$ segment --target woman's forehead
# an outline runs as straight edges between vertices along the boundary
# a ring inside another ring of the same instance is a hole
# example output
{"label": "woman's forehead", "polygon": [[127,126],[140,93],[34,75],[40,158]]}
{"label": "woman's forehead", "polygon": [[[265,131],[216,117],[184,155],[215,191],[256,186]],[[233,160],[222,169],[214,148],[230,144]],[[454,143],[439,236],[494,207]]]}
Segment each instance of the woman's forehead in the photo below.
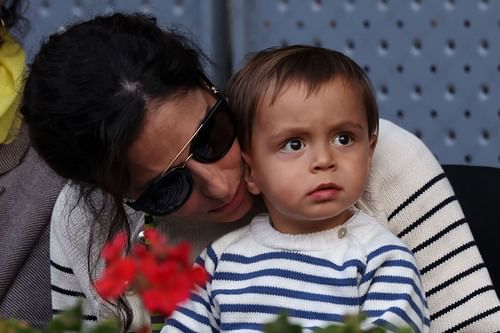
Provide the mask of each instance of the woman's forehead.
{"label": "woman's forehead", "polygon": [[[163,171],[182,148],[196,130],[199,124],[203,118],[209,105],[210,101],[209,96],[203,91],[198,89],[175,98],[162,102],[152,103],[155,107],[147,112],[142,126],[136,141],[131,146],[128,152],[128,160],[132,178],[147,178],[151,175],[157,175]],[[141,182],[139,179],[135,180],[133,179],[133,183]]]}

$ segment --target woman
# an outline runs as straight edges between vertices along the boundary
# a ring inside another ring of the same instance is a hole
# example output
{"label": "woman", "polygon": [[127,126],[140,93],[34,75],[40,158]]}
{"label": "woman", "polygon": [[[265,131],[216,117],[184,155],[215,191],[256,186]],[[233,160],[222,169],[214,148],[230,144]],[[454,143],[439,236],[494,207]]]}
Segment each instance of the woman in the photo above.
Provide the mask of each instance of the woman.
{"label": "woman", "polygon": [[[126,230],[134,241],[143,224],[142,211],[154,215],[164,215],[174,222],[165,224],[172,239],[187,237],[199,248],[206,245],[206,241],[246,222],[251,214],[252,200],[243,183],[240,151],[226,102],[204,75],[197,50],[187,40],[171,31],[161,31],[152,19],[139,15],[114,14],[71,26],[65,32],[51,36],[42,46],[32,65],[26,84],[22,107],[35,147],[57,173],[71,180],[62,191],[55,206],[51,226],[51,260],[53,307],[56,312],[80,299],[85,299],[85,316],[90,322],[106,315],[107,311],[120,312],[126,329],[140,322],[140,308],[131,296],[116,305],[105,305],[96,295],[90,282],[103,266],[98,258],[103,242],[121,230]],[[387,121],[381,124],[379,163],[375,162],[369,189],[364,198],[364,208],[379,218],[389,217],[390,227],[412,246],[432,235],[425,231],[421,237],[405,229],[412,220],[407,218],[400,221],[400,215],[409,214],[405,207],[399,207],[408,195],[425,202],[410,206],[410,213],[419,214],[425,208],[433,207],[440,198],[436,193],[431,199],[413,193],[426,184],[428,176],[438,176],[442,171],[432,155],[417,139]],[[411,170],[393,167],[386,172],[384,164],[387,156],[404,164],[418,170],[419,175],[405,187],[399,187]],[[451,193],[451,187],[440,175],[437,179],[439,195]],[[413,161],[412,149],[422,157]],[[455,201],[451,209],[462,213]],[[420,262],[434,261],[435,255]]]}

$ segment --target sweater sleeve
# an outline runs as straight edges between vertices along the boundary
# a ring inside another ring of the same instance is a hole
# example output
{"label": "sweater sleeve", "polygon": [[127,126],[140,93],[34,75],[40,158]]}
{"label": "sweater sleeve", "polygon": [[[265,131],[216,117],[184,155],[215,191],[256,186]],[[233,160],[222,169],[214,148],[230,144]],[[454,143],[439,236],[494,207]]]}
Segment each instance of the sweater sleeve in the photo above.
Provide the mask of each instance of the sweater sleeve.
{"label": "sweater sleeve", "polygon": [[[51,220],[50,244],[51,284],[52,310],[54,315],[75,305],[80,302],[83,304],[83,312],[84,326],[91,326],[101,319],[114,315],[111,308],[97,294],[92,285],[89,270],[89,241],[92,240],[92,260],[99,258],[102,247],[105,241],[104,237],[91,237],[90,232],[91,228],[97,228],[99,224],[93,223],[94,217],[80,197],[78,186],[67,183],[61,192],[54,207]],[[142,306],[135,296],[131,295],[127,298],[134,314],[132,328],[142,326],[141,318],[147,321],[149,318],[144,317]],[[142,213],[127,211],[133,235],[137,233],[143,222],[143,217]],[[102,260],[98,260],[96,270],[97,277],[104,267]],[[106,235],[98,232],[99,235]]]}
{"label": "sweater sleeve", "polygon": [[90,233],[88,217],[75,201],[76,189],[68,184],[63,189],[58,198],[54,207],[51,222],[51,233],[50,248],[52,301],[53,315],[74,306],[79,302],[83,303],[84,308],[83,312],[85,323],[89,325],[98,320],[98,299],[91,289],[88,268],[87,250]]}
{"label": "sweater sleeve", "polygon": [[412,253],[403,243],[388,231],[376,226],[366,245],[366,269],[360,280],[359,291],[361,312],[367,315],[366,327],[381,326],[393,331],[409,326],[415,333],[428,332],[430,323],[426,300],[416,262]]}
{"label": "sweater sleeve", "polygon": [[189,300],[178,307],[176,311],[166,320],[165,324],[160,333],[185,332],[193,333],[204,332],[213,332],[220,331],[219,327],[220,321],[220,311],[215,303],[214,305],[211,284],[212,278],[217,267],[218,257],[210,245],[200,254],[195,263],[205,268],[208,276],[206,284],[202,287],[198,287],[192,294]]}

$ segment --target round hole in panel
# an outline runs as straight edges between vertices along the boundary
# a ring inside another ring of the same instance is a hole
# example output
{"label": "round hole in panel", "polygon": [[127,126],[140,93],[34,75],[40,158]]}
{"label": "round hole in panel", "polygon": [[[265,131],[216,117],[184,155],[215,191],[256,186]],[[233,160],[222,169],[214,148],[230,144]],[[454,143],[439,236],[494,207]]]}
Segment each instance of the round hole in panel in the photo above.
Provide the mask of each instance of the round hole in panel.
{"label": "round hole in panel", "polygon": [[45,17],[49,16],[50,12],[50,3],[48,0],[45,0],[41,1],[39,9],[39,14],[41,17]]}
{"label": "round hole in panel", "polygon": [[312,0],[311,8],[313,12],[320,12],[322,8],[322,0],[314,0],[313,2]]}
{"label": "round hole in panel", "polygon": [[354,10],[355,8],[355,0],[346,0],[344,7],[344,8],[346,12],[350,12]]}
{"label": "round hole in panel", "polygon": [[396,22],[396,24],[397,28],[402,29],[404,26],[404,22],[401,20],[399,18]]}
{"label": "round hole in panel", "polygon": [[278,5],[278,10],[281,12],[286,12],[288,10],[289,6],[289,1],[287,0],[279,0]]}
{"label": "round hole in panel", "polygon": [[[141,2],[140,11],[145,14],[150,14],[152,10],[152,7],[151,0],[141,0]],[[177,4],[174,4],[172,11],[175,16],[180,16],[182,15],[184,11],[182,6],[177,6]]]}
{"label": "round hole in panel", "polygon": [[422,0],[413,0],[411,4],[411,9],[415,11],[419,11],[421,9],[422,5]]}
{"label": "round hole in panel", "polygon": [[298,20],[296,23],[297,28],[299,29],[303,29],[304,27],[304,22],[302,20]]}
{"label": "round hole in panel", "polygon": [[451,11],[455,9],[456,3],[455,5],[455,0],[447,0],[445,3],[445,9]]}
{"label": "round hole in panel", "polygon": [[379,89],[378,93],[378,97],[380,101],[385,101],[388,97],[389,92],[388,87],[384,84],[382,84]]}
{"label": "round hole in panel", "polygon": [[434,74],[437,72],[437,66],[435,64],[431,64],[430,68],[430,72]]}
{"label": "round hole in panel", "polygon": [[418,39],[414,39],[412,45],[412,53],[415,55],[419,55],[421,52],[422,46],[422,42],[421,40],[417,38]]}
{"label": "round hole in panel", "polygon": [[388,8],[388,0],[379,0],[378,3],[377,7],[379,10],[380,11],[386,11]]}
{"label": "round hole in panel", "polygon": [[490,137],[490,134],[488,130],[487,129],[483,129],[481,132],[481,136],[484,141],[489,141]]}
{"label": "round hole in panel", "polygon": [[355,49],[355,43],[352,39],[348,39],[350,40],[347,40],[346,45],[347,49],[351,52]]}
{"label": "round hole in panel", "polygon": [[415,129],[413,132],[415,136],[419,138],[420,139],[422,139],[423,135],[421,130],[419,129]]}
{"label": "round hole in panel", "polygon": [[453,100],[455,97],[456,93],[456,89],[454,85],[455,84],[449,83],[447,86],[446,90],[445,97],[447,100]]}
{"label": "round hole in panel", "polygon": [[438,24],[438,21],[434,19],[433,18],[430,22],[430,26],[433,28],[437,28]]}
{"label": "round hole in panel", "polygon": [[445,52],[448,55],[453,55],[455,53],[456,45],[455,41],[452,39],[448,39],[446,43]]}
{"label": "round hole in panel", "polygon": [[333,30],[334,29],[337,27],[337,21],[333,19],[331,20],[330,21],[330,26]]}
{"label": "round hole in panel", "polygon": [[396,116],[400,119],[403,119],[405,117],[405,113],[402,109],[398,109],[396,112]]}
{"label": "round hole in panel", "polygon": [[436,119],[438,116],[438,112],[434,109],[433,108],[430,112],[430,116],[432,119]]}
{"label": "round hole in panel", "polygon": [[380,55],[386,55],[388,51],[389,45],[387,41],[387,40],[384,39],[379,42],[379,44],[378,51]]}
{"label": "round hole in panel", "polygon": [[399,73],[403,73],[404,71],[404,66],[400,64],[397,64],[396,67],[396,71]]}
{"label": "round hole in panel", "polygon": [[454,130],[448,130],[447,134],[446,135],[445,141],[448,146],[451,146],[455,144],[456,138],[456,134]]}
{"label": "round hole in panel", "polygon": [[472,161],[472,155],[470,154],[466,154],[464,157],[464,161],[468,164],[470,164]]}
{"label": "round hole in panel", "polygon": [[314,38],[312,44],[317,47],[322,47],[322,42],[320,38]]}
{"label": "round hole in panel", "polygon": [[468,119],[469,118],[471,117],[471,111],[467,109],[464,111],[464,117]]}
{"label": "round hole in panel", "polygon": [[370,71],[370,66],[369,65],[365,65],[364,64],[363,69],[366,73],[369,73]]}
{"label": "round hole in panel", "polygon": [[[174,4],[173,12],[175,16],[181,16],[184,14],[185,10],[185,0],[176,0]],[[149,4],[149,9],[151,12],[151,4]],[[269,24],[270,26],[270,21]]]}
{"label": "round hole in panel", "polygon": [[465,73],[469,73],[471,69],[469,64],[464,64],[463,69]]}
{"label": "round hole in panel", "polygon": [[481,100],[485,100],[488,99],[490,91],[489,85],[487,83],[483,83],[482,85],[481,83],[479,97]]}
{"label": "round hole in panel", "polygon": [[470,20],[466,19],[463,21],[463,24],[465,28],[470,28],[471,24]]}
{"label": "round hole in panel", "polygon": [[421,98],[422,92],[422,88],[419,84],[415,84],[413,87],[411,94],[412,99],[417,100]]}
{"label": "round hole in panel", "polygon": [[364,28],[369,29],[370,27],[370,21],[365,19],[363,22],[363,26]]}
{"label": "round hole in panel", "polygon": [[489,50],[489,41],[486,39],[481,39],[478,52],[479,52],[480,55],[484,56],[488,54]]}
{"label": "round hole in panel", "polygon": [[489,6],[489,0],[480,0],[478,4],[479,9],[484,11],[488,10]]}

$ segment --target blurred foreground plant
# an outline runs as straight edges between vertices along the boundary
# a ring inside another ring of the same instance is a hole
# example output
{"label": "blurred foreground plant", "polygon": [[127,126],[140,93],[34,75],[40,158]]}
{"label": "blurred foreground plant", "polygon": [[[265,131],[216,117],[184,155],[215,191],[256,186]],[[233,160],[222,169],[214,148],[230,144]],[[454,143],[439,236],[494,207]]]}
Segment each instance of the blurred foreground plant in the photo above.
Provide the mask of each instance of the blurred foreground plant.
{"label": "blurred foreground plant", "polygon": [[[178,304],[188,298],[193,288],[206,282],[206,272],[200,267],[193,267],[190,258],[190,246],[187,242],[176,246],[168,246],[166,238],[152,229],[147,229],[144,234],[148,245],[136,244],[128,255],[124,255],[127,239],[125,234],[120,233],[105,246],[102,253],[106,266],[102,276],[96,281],[95,288],[104,299],[112,301],[123,295],[126,291],[133,290],[140,296],[146,309],[152,313],[158,313],[164,316],[169,316],[176,308]],[[62,312],[52,319],[45,330],[40,330],[30,327],[24,323],[13,319],[0,320],[0,333],[120,333],[121,329],[117,320],[112,319],[99,321],[95,326],[88,328],[82,326],[83,318],[81,303],[75,307]],[[374,328],[367,330],[361,330],[361,324],[365,318],[361,315],[345,317],[344,325],[333,325],[318,329],[314,333],[382,333],[387,332],[382,328]],[[275,321],[264,325],[264,333],[302,333],[301,326],[289,322],[287,314],[280,314]],[[411,329],[401,329],[395,333],[412,333]],[[138,333],[149,332],[150,327],[144,327]]]}

